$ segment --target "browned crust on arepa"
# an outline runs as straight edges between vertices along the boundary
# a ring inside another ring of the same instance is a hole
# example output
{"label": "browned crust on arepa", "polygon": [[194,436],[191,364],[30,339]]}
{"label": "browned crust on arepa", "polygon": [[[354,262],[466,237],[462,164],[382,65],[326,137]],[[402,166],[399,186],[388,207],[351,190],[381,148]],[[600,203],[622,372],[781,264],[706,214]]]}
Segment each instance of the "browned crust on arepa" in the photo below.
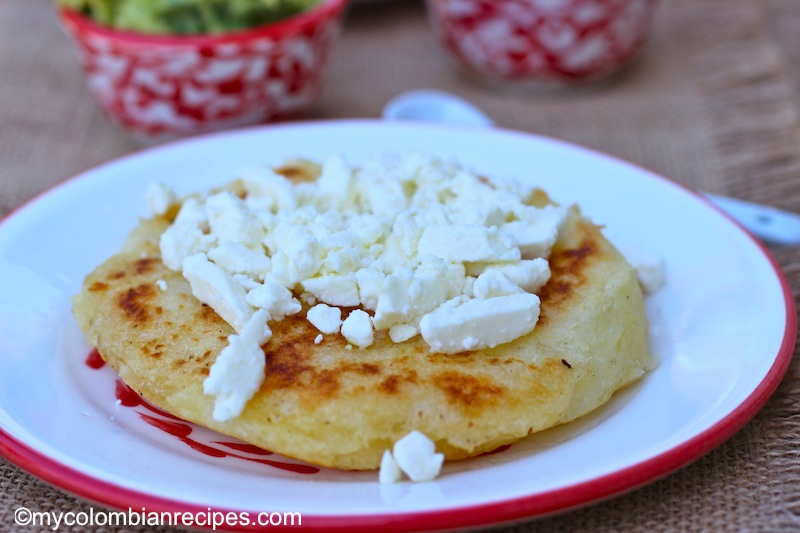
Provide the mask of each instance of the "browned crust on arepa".
{"label": "browned crust on arepa", "polygon": [[[375,343],[367,349],[348,349],[341,335],[326,336],[322,344],[313,343],[319,332],[304,319],[305,313],[270,324],[274,335],[265,345],[265,380],[240,417],[224,423],[212,420],[213,398],[203,394],[202,383],[233,330],[212,310],[195,299],[182,276],[165,268],[158,255],[157,238],[169,222],[157,219],[145,222],[130,238],[124,251],[106,262],[86,278],[83,291],[75,298],[75,314],[89,341],[129,385],[157,406],[184,418],[291,457],[327,466],[352,469],[377,468],[382,451],[414,428],[430,436],[449,459],[473,456],[586,413],[606,401],[615,390],[642,376],[650,362],[642,298],[632,269],[600,233],[599,229],[573,211],[551,257],[552,278],[541,291],[541,319],[534,332],[513,342],[480,352],[449,355],[432,353],[420,337],[395,345],[384,332],[376,332]],[[159,279],[167,283],[167,292],[157,287]]]}

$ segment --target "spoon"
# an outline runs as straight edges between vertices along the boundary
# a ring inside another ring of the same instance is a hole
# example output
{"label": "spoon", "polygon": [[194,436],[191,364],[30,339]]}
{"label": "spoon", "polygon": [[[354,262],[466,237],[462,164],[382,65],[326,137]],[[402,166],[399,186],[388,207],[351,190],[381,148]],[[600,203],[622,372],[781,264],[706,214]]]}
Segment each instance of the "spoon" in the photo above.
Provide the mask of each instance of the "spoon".
{"label": "spoon", "polygon": [[[466,125],[483,126],[494,126],[493,122],[484,112],[474,105],[450,93],[436,90],[415,90],[402,93],[391,99],[384,107],[382,117],[389,120],[409,120],[443,122]],[[800,215],[768,206],[705,192],[700,192],[703,196],[764,242],[776,245],[793,246],[800,245]]]}

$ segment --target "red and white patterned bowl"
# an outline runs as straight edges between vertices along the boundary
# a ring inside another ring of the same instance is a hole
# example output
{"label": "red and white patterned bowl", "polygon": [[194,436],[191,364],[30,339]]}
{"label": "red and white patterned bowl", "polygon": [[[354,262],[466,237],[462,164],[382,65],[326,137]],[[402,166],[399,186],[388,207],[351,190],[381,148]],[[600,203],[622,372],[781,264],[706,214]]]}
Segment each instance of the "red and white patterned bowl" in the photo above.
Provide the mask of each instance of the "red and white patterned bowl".
{"label": "red and white patterned bowl", "polygon": [[117,30],[99,25],[74,11],[63,9],[59,12],[62,23],[75,42],[79,57],[86,73],[89,89],[107,113],[141,140],[150,142],[278,119],[297,114],[307,109],[316,101],[330,51],[340,30],[342,15],[348,0],[322,0],[314,7],[285,20],[247,30],[215,35],[187,36],[164,36]]}
{"label": "red and white patterned bowl", "polygon": [[433,29],[445,46],[467,69],[483,78],[513,82],[555,83],[560,84],[599,78],[614,72],[632,58],[646,40],[656,0],[427,0],[429,19]]}

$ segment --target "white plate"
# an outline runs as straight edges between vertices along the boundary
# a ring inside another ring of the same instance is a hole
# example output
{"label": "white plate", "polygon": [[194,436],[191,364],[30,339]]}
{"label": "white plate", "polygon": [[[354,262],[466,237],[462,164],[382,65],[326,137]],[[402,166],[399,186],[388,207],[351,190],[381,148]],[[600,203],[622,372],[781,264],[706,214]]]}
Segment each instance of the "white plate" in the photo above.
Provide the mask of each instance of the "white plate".
{"label": "white plate", "polygon": [[[563,511],[625,491],[669,473],[720,444],[752,417],[775,389],[790,361],[796,333],[795,303],[782,273],[767,252],[737,225],[691,191],[630,164],[569,144],[518,132],[426,124],[344,121],[271,126],[198,138],[145,151],[96,168],[51,189],[7,217],[0,228],[0,452],[17,465],[63,489],[116,508],[153,511],[260,511],[301,513],[303,525],[324,529],[373,530],[380,527],[413,530],[486,525]],[[275,164],[297,155],[320,159],[338,152],[353,161],[382,151],[420,151],[456,159],[488,175],[512,175],[537,181],[560,203],[579,202],[588,216],[604,225],[611,240],[642,246],[662,255],[667,264],[667,285],[647,302],[653,346],[661,365],[639,383],[616,395],[607,406],[577,422],[529,438],[500,453],[445,465],[441,478],[429,483],[380,486],[375,472],[353,473],[324,470],[300,474],[285,469],[298,462],[230,447],[230,439],[170,419],[126,397],[122,405],[115,401],[116,375],[106,367],[96,370],[85,363],[89,350],[70,313],[70,300],[87,272],[116,250],[139,216],[146,215],[142,193],[149,182],[161,179],[183,194],[228,181],[241,169],[254,164]]]}

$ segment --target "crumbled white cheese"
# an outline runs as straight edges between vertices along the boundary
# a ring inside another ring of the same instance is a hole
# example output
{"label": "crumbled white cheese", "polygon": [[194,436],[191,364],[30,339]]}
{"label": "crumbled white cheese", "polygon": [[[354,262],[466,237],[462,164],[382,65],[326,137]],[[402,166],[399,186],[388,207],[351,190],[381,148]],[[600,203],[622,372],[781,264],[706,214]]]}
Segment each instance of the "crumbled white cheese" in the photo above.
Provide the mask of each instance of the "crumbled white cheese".
{"label": "crumbled white cheese", "polygon": [[152,214],[158,216],[166,214],[170,207],[178,202],[178,198],[174,191],[168,186],[161,182],[150,183],[145,191],[145,200]]}
{"label": "crumbled white cheese", "polygon": [[[368,159],[359,167],[350,166],[340,155],[327,159],[316,183],[296,183],[270,170],[250,170],[240,178],[246,194],[224,190],[187,199],[161,240],[162,256],[168,267],[181,272],[187,257],[204,256],[207,262],[191,259],[188,276],[195,292],[238,330],[255,309],[267,309],[274,321],[299,311],[296,295],[309,304],[359,308],[370,312],[372,330],[387,330],[393,342],[403,342],[419,334],[423,320],[436,349],[475,349],[512,337],[481,330],[471,331],[441,319],[454,297],[484,300],[538,290],[551,276],[546,258],[566,215],[567,209],[550,205],[539,209],[530,204],[533,188],[510,180],[490,181],[454,163],[418,155],[399,157],[385,156]],[[525,324],[532,315],[532,304],[525,310],[516,310]],[[362,334],[357,342],[366,343],[366,321],[358,321]],[[465,314],[477,304],[470,304],[456,312]],[[483,320],[484,311],[477,312],[475,320]],[[244,303],[237,285],[246,293]]]}
{"label": "crumbled white cheese", "polygon": [[252,316],[254,309],[247,303],[245,290],[232,279],[231,275],[218,266],[208,260],[205,254],[199,253],[184,259],[182,263],[183,273],[190,285],[193,295],[202,302],[208,305],[238,332],[241,332],[244,325]]}
{"label": "crumbled white cheese", "polygon": [[520,249],[523,258],[528,259],[547,257],[558,236],[558,231],[567,213],[565,208],[553,206],[546,206],[540,209],[529,207],[523,208],[531,215],[524,219],[510,222],[500,225],[501,230],[513,236]]}
{"label": "crumbled white cheese", "polygon": [[268,280],[261,284],[255,287],[246,294],[246,301],[254,307],[267,310],[270,314],[272,320],[280,320],[287,316],[296,314],[301,311],[302,307],[300,303],[287,288],[271,280]]}
{"label": "crumbled white cheese", "polygon": [[[265,311],[272,322],[301,311],[301,302],[311,307],[305,317],[323,334],[342,334],[351,346],[364,347],[373,344],[376,331],[386,332],[393,342],[404,342],[421,334],[432,350],[450,353],[480,349],[511,341],[531,331],[538,318],[538,298],[532,294],[550,279],[547,257],[567,214],[567,208],[532,206],[533,188],[510,180],[489,180],[456,164],[420,155],[371,157],[355,168],[338,155],[327,159],[316,182],[294,182],[268,169],[247,170],[235,186],[186,199],[159,243],[163,260],[168,267],[184,274],[197,298],[209,305],[239,333],[256,311]],[[155,210],[174,204],[167,190],[155,185],[149,196]],[[341,308],[356,308],[342,322]]]}
{"label": "crumbled white cheese", "polygon": [[430,254],[450,262],[509,261],[515,261],[521,259],[521,253],[516,241],[512,236],[496,227],[447,225],[426,227],[423,231],[418,243],[418,255]]}
{"label": "crumbled white cheese", "polygon": [[351,170],[342,157],[337,155],[330,158],[325,162],[322,172],[317,182],[317,185],[321,195],[335,207],[346,205],[353,191],[353,178]]}
{"label": "crumbled white cheese", "polygon": [[408,324],[395,324],[389,330],[389,335],[392,341],[396,343],[401,343],[414,337],[419,333],[418,329],[412,325]]}
{"label": "crumbled white cheese", "polygon": [[385,277],[379,293],[374,318],[374,326],[380,329],[384,329],[398,323],[406,321],[412,305],[409,289],[413,278],[413,272],[408,268],[403,268]]}
{"label": "crumbled white cheese", "polygon": [[523,293],[524,291],[505,274],[499,270],[491,268],[485,271],[478,276],[473,285],[473,293],[476,298],[485,299],[500,296]]}
{"label": "crumbled white cheese", "polygon": [[333,334],[339,332],[342,322],[341,313],[341,309],[323,304],[317,304],[309,309],[307,313],[307,320],[315,327],[324,334]]}
{"label": "crumbled white cheese", "polygon": [[191,255],[209,250],[214,241],[214,237],[209,234],[208,220],[203,206],[197,198],[188,198],[183,203],[174,221],[160,237],[160,248],[162,260],[167,267],[176,271],[181,271],[183,259]]}
{"label": "crumbled white cheese", "polygon": [[318,299],[331,305],[343,307],[354,307],[359,305],[360,300],[357,282],[354,274],[346,275],[340,275],[333,274],[305,279],[300,284],[304,290],[312,294]]}
{"label": "crumbled white cheese", "polygon": [[168,285],[166,281],[162,279],[160,279],[156,281],[156,285],[158,286],[160,290],[165,291],[169,290],[168,289]]}
{"label": "crumbled white cheese", "polygon": [[256,168],[258,169],[250,169],[242,175],[242,180],[245,187],[249,194],[249,199],[257,199],[260,205],[267,208],[273,206],[277,209],[282,210],[293,210],[297,208],[298,204],[297,198],[295,194],[295,190],[290,181],[270,169]]}
{"label": "crumbled white cheese", "polygon": [[271,268],[271,262],[264,252],[259,253],[254,251],[240,243],[231,241],[223,238],[218,245],[208,251],[207,255],[209,259],[229,273],[237,273],[248,274],[254,278],[258,278]]}
{"label": "crumbled white cheese", "polygon": [[238,273],[234,273],[231,277],[232,280],[241,286],[244,290],[248,292],[261,286],[263,284],[244,274]]}
{"label": "crumbled white cheese", "polygon": [[256,222],[255,218],[242,199],[228,191],[222,191],[208,197],[205,204],[206,213],[211,232],[219,242],[226,241],[237,242],[245,246],[258,247],[264,235],[264,231],[261,225]]}
{"label": "crumbled white cheese", "polygon": [[296,284],[304,280],[313,279],[319,270],[323,251],[321,244],[315,235],[309,232],[302,217],[295,224],[278,224],[264,239],[268,249],[273,251],[272,259],[273,263],[272,276],[275,280],[288,286]]}
{"label": "crumbled white cheese", "polygon": [[322,335],[321,333],[317,335],[314,340],[314,344],[320,344],[323,340],[323,333]]}
{"label": "crumbled white cheese", "polygon": [[372,321],[369,315],[362,310],[356,309],[351,312],[343,322],[341,328],[341,333],[348,342],[361,348],[364,348],[371,345],[374,340],[374,333]]}
{"label": "crumbled white cheese", "polygon": [[538,321],[540,300],[538,296],[528,293],[522,293],[483,299],[470,299],[462,296],[448,302],[433,312],[424,316],[420,322],[420,332],[433,351],[445,353],[455,353],[492,347],[511,341],[532,331]]}
{"label": "crumbled white cheese", "polygon": [[[418,431],[413,431],[394,444],[391,456],[398,467],[404,473],[413,481],[418,482],[434,480],[439,474],[444,460],[444,455],[435,451],[435,443],[422,433]],[[397,479],[391,464],[387,458],[386,472],[385,476],[386,480]],[[383,461],[380,475],[383,475]]]}
{"label": "crumbled white cheese", "polygon": [[502,264],[493,264],[486,269],[496,270],[504,274],[513,282],[527,292],[535,292],[549,280],[551,273],[548,261],[542,258],[538,258],[531,260],[525,260]]}
{"label": "crumbled white cheese", "polygon": [[214,420],[223,422],[236,417],[241,413],[247,402],[257,391],[264,379],[265,360],[261,345],[271,338],[271,332],[267,324],[269,313],[263,309],[254,313],[246,323],[239,334],[230,335],[228,339],[229,343],[220,353],[211,367],[208,377],[203,382],[204,393],[215,396],[213,415]]}
{"label": "crumbled white cheese", "polygon": [[399,482],[402,478],[402,471],[392,455],[391,450],[385,450],[382,457],[379,472],[379,482],[385,484]]}
{"label": "crumbled white cheese", "polygon": [[356,273],[356,280],[359,292],[359,300],[364,308],[373,311],[376,309],[378,300],[385,277],[384,273],[374,268],[361,268]]}
{"label": "crumbled white cheese", "polygon": [[663,258],[657,254],[649,250],[639,247],[625,245],[618,247],[625,258],[635,270],[638,281],[644,293],[648,295],[655,293],[666,283],[665,266]]}

